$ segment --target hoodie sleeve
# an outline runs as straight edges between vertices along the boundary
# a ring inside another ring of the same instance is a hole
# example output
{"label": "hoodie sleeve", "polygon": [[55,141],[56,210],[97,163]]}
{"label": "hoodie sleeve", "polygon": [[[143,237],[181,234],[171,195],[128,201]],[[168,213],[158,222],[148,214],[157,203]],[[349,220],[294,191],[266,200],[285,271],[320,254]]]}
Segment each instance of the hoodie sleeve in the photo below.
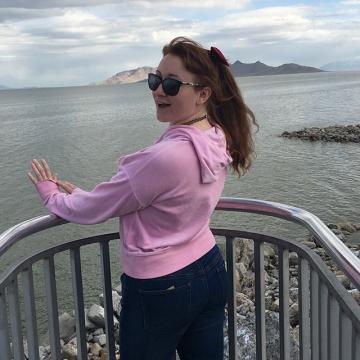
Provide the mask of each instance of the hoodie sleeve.
{"label": "hoodie sleeve", "polygon": [[49,181],[43,181],[38,183],[36,187],[44,204],[49,211],[66,220],[74,223],[83,224],[95,224],[103,222],[111,218],[121,216],[135,211],[140,209],[141,205],[133,191],[129,177],[125,169],[120,168],[117,174],[108,182],[101,183],[95,187],[92,191],[88,192],[77,187],[71,194],[67,194],[60,192],[55,182]]}

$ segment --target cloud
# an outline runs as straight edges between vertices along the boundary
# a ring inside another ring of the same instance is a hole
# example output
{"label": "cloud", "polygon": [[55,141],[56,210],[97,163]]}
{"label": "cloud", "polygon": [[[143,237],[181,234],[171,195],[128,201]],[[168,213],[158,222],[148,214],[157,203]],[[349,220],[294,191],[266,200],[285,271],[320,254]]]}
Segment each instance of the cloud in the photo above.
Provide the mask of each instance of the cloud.
{"label": "cloud", "polygon": [[[20,8],[0,9],[0,83],[4,83],[5,76],[12,73],[18,82],[22,81],[29,87],[35,80],[42,85],[49,83],[70,84],[83,84],[106,78],[119,71],[146,65],[156,66],[160,58],[162,45],[177,36],[188,36],[202,43],[205,47],[218,46],[231,61],[239,60],[249,62],[260,60],[271,65],[279,65],[285,62],[296,62],[316,66],[343,58],[350,58],[359,53],[360,45],[359,33],[360,9],[350,6],[288,6],[266,7],[250,10],[249,1],[229,1],[228,5],[235,8],[220,10],[213,0],[205,0],[201,2],[207,10],[191,8],[193,1],[180,2],[168,1],[165,7],[164,0],[144,1],[119,1],[114,4],[109,1],[86,1],[89,4],[106,5],[94,7],[81,6],[85,1],[72,1],[77,7],[45,8],[46,4],[59,5],[59,1],[30,2],[35,6],[44,6],[37,10]],[[20,6],[21,0],[14,3]]]}
{"label": "cloud", "polygon": [[1,0],[0,4],[0,8],[12,8],[35,9],[63,8],[74,7],[83,7],[98,6],[108,4],[117,4],[119,1],[109,0],[49,0]]}
{"label": "cloud", "polygon": [[349,0],[345,1],[341,1],[341,4],[346,5],[360,5],[360,0]]}
{"label": "cloud", "polygon": [[78,7],[88,7],[105,5],[110,4],[118,5],[121,4],[127,4],[128,6],[132,6],[148,8],[154,8],[154,6],[170,6],[184,8],[233,8],[233,9],[242,7],[250,2],[250,0],[228,0],[224,1],[214,0],[204,0],[200,1],[188,0],[134,0],[130,1],[122,0],[117,1],[113,0],[38,0],[2,0],[0,4],[0,8],[12,8],[35,9],[65,8]]}

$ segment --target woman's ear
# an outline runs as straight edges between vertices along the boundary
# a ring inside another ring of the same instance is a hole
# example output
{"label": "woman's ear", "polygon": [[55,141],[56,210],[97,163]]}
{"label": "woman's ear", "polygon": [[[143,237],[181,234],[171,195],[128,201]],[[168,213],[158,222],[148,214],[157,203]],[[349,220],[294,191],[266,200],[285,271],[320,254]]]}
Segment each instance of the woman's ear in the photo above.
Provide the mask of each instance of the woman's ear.
{"label": "woman's ear", "polygon": [[198,95],[198,104],[205,104],[208,100],[210,97],[212,93],[212,91],[210,87],[204,87],[200,89]]}

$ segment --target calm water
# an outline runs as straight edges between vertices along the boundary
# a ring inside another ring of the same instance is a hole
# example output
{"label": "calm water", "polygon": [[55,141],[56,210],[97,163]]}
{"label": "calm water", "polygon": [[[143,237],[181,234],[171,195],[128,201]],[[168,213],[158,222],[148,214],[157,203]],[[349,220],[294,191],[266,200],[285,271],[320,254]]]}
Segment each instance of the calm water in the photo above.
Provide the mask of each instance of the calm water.
{"label": "calm water", "polygon": [[[0,152],[0,232],[19,222],[46,212],[26,175],[32,158],[46,158],[61,177],[89,190],[97,183],[108,179],[114,174],[118,157],[153,143],[167,126],[157,122],[151,96],[145,83],[107,87],[81,87],[0,91],[0,127],[1,131]],[[256,135],[257,158],[251,171],[239,180],[235,175],[229,175],[224,190],[223,196],[256,198],[285,203],[302,208],[314,213],[326,222],[359,222],[360,164],[360,144],[313,143],[281,138],[280,134],[286,130],[297,130],[304,127],[360,123],[360,72],[342,72],[241,78],[237,79],[248,104],[254,111],[261,129]],[[105,224],[92,226],[66,225],[32,237],[15,246],[1,259],[0,270],[38,248],[68,239],[78,238],[98,232],[117,230],[117,220],[111,220]],[[289,225],[279,220],[268,220],[261,216],[236,215],[232,212],[229,216],[219,212],[214,214],[211,224],[253,228],[298,239],[306,234],[297,225]],[[93,301],[101,290],[97,269],[91,264],[99,262],[96,246],[82,252],[87,303]],[[72,309],[72,300],[65,286],[69,278],[68,271],[69,261],[67,256],[59,256],[56,260],[58,267],[60,311]],[[114,243],[112,250],[113,276],[115,283],[121,271],[117,261],[118,251]],[[39,274],[41,283],[41,268],[35,268],[35,273]],[[45,320],[41,318],[39,322],[40,329]],[[38,299],[44,295],[38,290]],[[39,304],[39,313],[44,312]]]}

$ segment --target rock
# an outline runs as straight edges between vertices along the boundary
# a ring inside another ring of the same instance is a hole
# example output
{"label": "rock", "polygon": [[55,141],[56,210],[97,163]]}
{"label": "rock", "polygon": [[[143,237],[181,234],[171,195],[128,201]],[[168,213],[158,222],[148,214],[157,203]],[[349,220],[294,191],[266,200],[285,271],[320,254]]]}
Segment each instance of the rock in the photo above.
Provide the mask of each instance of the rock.
{"label": "rock", "polygon": [[102,347],[99,343],[95,343],[90,346],[90,353],[95,356],[99,356],[102,349]]}
{"label": "rock", "polygon": [[39,359],[42,360],[50,360],[51,356],[50,351],[49,353],[50,348],[49,347],[39,346]]}
{"label": "rock", "polygon": [[121,283],[115,287],[114,290],[120,295],[122,295],[122,287]]}
{"label": "rock", "polygon": [[317,246],[315,245],[317,244],[312,241],[303,241],[302,243],[306,246],[312,249],[316,248]]}
{"label": "rock", "polygon": [[63,357],[64,359],[73,360],[77,360],[77,349],[75,345],[68,343],[69,344],[64,345],[63,350]]}
{"label": "rock", "polygon": [[[255,360],[256,358],[255,320],[255,313],[249,313],[241,319],[237,326],[237,336],[238,358],[235,360]],[[267,359],[278,359],[279,357],[280,340],[279,335],[279,314],[268,310],[265,315],[266,327],[266,343]],[[291,350],[290,359],[299,359],[299,350],[295,343],[291,329],[289,329],[290,333],[290,348]],[[228,337],[225,335],[225,355],[224,359],[228,359],[228,349],[229,351]],[[225,333],[227,335],[226,330]]]}
{"label": "rock", "polygon": [[236,263],[238,263],[242,262],[245,266],[248,270],[249,269],[253,260],[253,253],[254,255],[253,246],[253,241],[252,241],[248,239],[240,239],[238,243],[237,242],[238,246],[236,246]]}
{"label": "rock", "polygon": [[270,310],[274,311],[275,312],[279,312],[279,298],[277,298],[271,305]]}
{"label": "rock", "polygon": [[105,327],[105,313],[104,308],[97,304],[93,304],[89,310],[87,316],[89,320],[98,326],[103,327]]}
{"label": "rock", "polygon": [[299,324],[299,307],[297,303],[294,303],[290,306],[289,311],[289,318],[290,324],[293,328],[294,327]]}
{"label": "rock", "polygon": [[101,328],[97,329],[97,330],[93,332],[93,336],[98,336],[104,334],[104,330]]}
{"label": "rock", "polygon": [[349,223],[342,223],[344,224],[340,224],[340,229],[343,231],[345,231],[349,233],[349,234],[357,231],[356,227],[353,224]]}
{"label": "rock", "polygon": [[289,265],[290,267],[293,266],[297,265],[298,261],[298,257],[296,253],[292,252],[290,253],[289,254]]}
{"label": "rock", "polygon": [[295,277],[291,277],[289,283],[289,288],[298,288],[298,279]]}
{"label": "rock", "polygon": [[273,246],[269,245],[270,244],[265,244],[264,247],[264,257],[267,258],[274,258],[276,254],[274,249]]}
{"label": "rock", "polygon": [[342,274],[336,276],[337,278],[342,284],[346,289],[350,289],[351,287],[351,282],[347,276]]}
{"label": "rock", "polygon": [[318,140],[329,142],[351,142],[360,143],[360,124],[356,125],[338,125],[321,128],[315,127],[307,128],[297,131],[290,132],[286,131],[281,134],[282,137],[291,138],[296,138],[304,140],[313,141],[320,141]]}
{"label": "rock", "polygon": [[[95,324],[100,327],[105,328],[105,312],[104,308],[97,304],[93,304],[89,310],[87,316],[89,320]],[[118,320],[114,317],[113,316],[114,326],[119,326],[119,324]]]}
{"label": "rock", "polygon": [[[120,304],[121,298],[119,294],[115,291],[113,289],[112,293],[112,297],[113,311],[119,318],[120,314]],[[103,294],[100,294],[99,296],[100,304],[103,308],[104,306],[104,299]]]}
{"label": "rock", "polygon": [[88,315],[88,311],[87,309],[83,310],[85,311],[85,326],[86,330],[93,330],[97,328],[97,325],[93,323],[93,322],[89,320]]}
{"label": "rock", "polygon": [[353,289],[348,291],[353,297],[357,302],[359,305],[360,303],[360,291],[357,289]]}
{"label": "rock", "polygon": [[331,223],[327,224],[328,228],[332,230],[335,229],[339,229],[338,225],[336,224]]}
{"label": "rock", "polygon": [[64,340],[66,344],[75,332],[76,331],[75,318],[65,312],[61,315],[59,317],[59,324],[60,338]]}
{"label": "rock", "polygon": [[342,231],[337,229],[333,229],[332,231],[341,241],[345,241],[346,239],[346,237]]}
{"label": "rock", "polygon": [[102,346],[104,346],[105,345],[107,340],[106,339],[106,334],[101,334],[100,336],[99,334],[98,340],[97,342]]}

